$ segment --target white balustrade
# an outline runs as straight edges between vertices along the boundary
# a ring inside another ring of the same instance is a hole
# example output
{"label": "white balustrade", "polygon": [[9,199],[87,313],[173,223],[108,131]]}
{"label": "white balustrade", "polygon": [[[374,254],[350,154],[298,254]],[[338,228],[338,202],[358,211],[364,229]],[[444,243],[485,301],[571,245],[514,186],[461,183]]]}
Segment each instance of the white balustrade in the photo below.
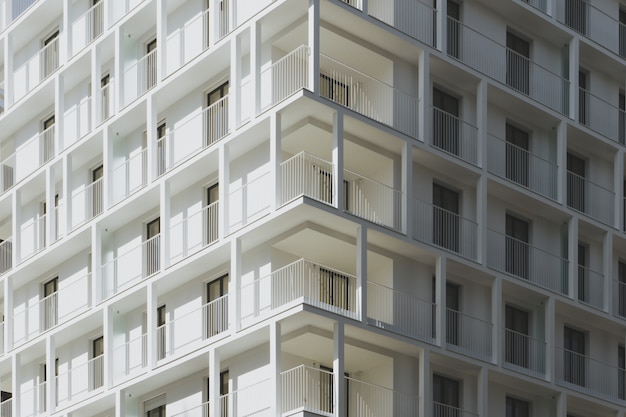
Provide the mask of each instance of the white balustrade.
{"label": "white balustrade", "polygon": [[288,413],[300,410],[332,417],[334,409],[333,390],[333,373],[326,370],[301,365],[281,373],[282,405],[282,413]]}
{"label": "white balustrade", "polygon": [[170,251],[170,265],[196,253],[205,247],[217,241],[219,237],[218,230],[218,209],[219,203],[217,201],[189,215],[185,215],[182,219],[172,224],[170,228],[170,235],[169,239]]}
{"label": "white balustrade", "polygon": [[541,379],[545,378],[546,374],[546,342],[537,338],[510,329],[504,328],[504,343],[503,347],[504,357],[503,367]]}
{"label": "white balustrade", "polygon": [[27,259],[43,250],[47,246],[46,231],[46,220],[48,216],[47,214],[36,214],[35,216],[27,221],[20,227],[21,249],[20,258],[17,262],[22,262]]}
{"label": "white balustrade", "polygon": [[84,97],[77,103],[64,112],[64,129],[61,148],[65,149],[87,135],[91,130],[91,97],[89,96]]}
{"label": "white balustrade", "polygon": [[113,348],[113,361],[113,375],[116,382],[128,376],[137,374],[146,368],[147,364],[147,334],[144,334],[138,337],[133,338],[122,344]]}
{"label": "white balustrade", "polygon": [[1,275],[12,269],[12,261],[13,245],[12,238],[8,237],[0,243],[0,275]]}
{"label": "white balustrade", "polygon": [[488,161],[488,171],[500,177],[511,181],[534,192],[554,200],[557,200],[557,192],[558,166],[553,162],[493,135],[489,134],[488,137],[487,157]]}
{"label": "white balustrade", "polygon": [[209,403],[208,401],[198,406],[193,407],[177,413],[171,414],[171,417],[208,417],[210,414]]}
{"label": "white balustrade", "polygon": [[493,327],[492,323],[462,312],[447,308],[446,311],[446,341],[448,349],[479,359],[487,361],[491,360],[492,356],[492,334]]}
{"label": "white balustrade", "polygon": [[605,224],[612,226],[614,221],[614,205],[615,193],[609,189],[595,183],[590,180],[571,171],[567,171],[567,206]]}
{"label": "white balustrade", "polygon": [[496,231],[488,228],[487,257],[487,265],[491,268],[511,275],[557,293],[568,294],[568,260],[552,253]]}
{"label": "white balustrade", "polygon": [[[0,355],[2,355],[6,352],[4,350],[5,332],[4,334],[5,328],[5,323],[4,321],[0,321]],[[2,410],[2,406],[0,403],[0,417],[3,417],[2,413],[1,415]]]}
{"label": "white balustrade", "polygon": [[478,160],[478,128],[458,117],[433,106],[433,138],[432,145],[469,163],[477,166]]}
{"label": "white balustrade", "polygon": [[46,400],[47,396],[46,393],[47,383],[45,382],[37,383],[32,387],[26,389],[22,388],[19,400],[20,408],[20,417],[33,417],[41,415],[46,412]]}
{"label": "white balustrade", "polygon": [[100,102],[100,112],[98,122],[101,123],[105,121],[111,117],[115,112],[115,96],[114,81],[110,79],[107,84],[100,87],[98,91],[98,99]]}
{"label": "white balustrade", "polygon": [[209,47],[209,28],[211,23],[210,19],[209,8],[197,14],[185,22],[168,36],[166,41],[168,57],[167,64],[167,73],[170,74],[182,67]]}
{"label": "white balustrade", "polygon": [[156,85],[157,81],[157,67],[158,63],[157,54],[157,49],[155,49],[140,58],[133,64],[123,71],[124,81],[123,86],[124,96],[123,94],[124,102],[127,105],[144,94]]}
{"label": "white balustrade", "polygon": [[76,54],[90,44],[104,32],[104,1],[98,1],[77,18],[74,22],[71,23],[72,49],[73,54]]}
{"label": "white balustrade", "polygon": [[307,45],[302,45],[261,71],[260,79],[261,85],[261,108],[265,109],[278,103],[301,89],[308,87],[309,59],[310,49]]}
{"label": "white balustrade", "polygon": [[434,316],[436,304],[419,298],[404,291],[400,291],[368,280],[367,287],[367,313],[370,324],[411,338],[428,342],[433,342],[435,337]]}
{"label": "white balustrade", "polygon": [[72,230],[82,225],[102,213],[104,205],[103,200],[104,195],[103,184],[103,178],[101,177],[95,181],[82,187],[72,193],[72,222],[71,226]]}
{"label": "white balustrade", "polygon": [[306,152],[302,151],[281,164],[282,194],[282,203],[284,204],[300,196],[305,196],[331,205],[333,201],[332,189],[333,191],[333,164]]}
{"label": "white balustrade", "polygon": [[4,158],[0,164],[0,193],[4,193],[10,189],[14,186],[16,181],[15,177],[16,171],[16,154],[12,152],[8,157]]}
{"label": "white balustrade", "polygon": [[243,416],[270,417],[270,410],[272,402],[271,392],[272,388],[269,379],[237,390],[224,395],[220,396],[219,402],[220,416],[224,417],[233,416]]}
{"label": "white balustrade", "polygon": [[103,387],[104,383],[104,355],[103,354],[76,365],[71,361],[68,362],[69,370],[58,374],[56,378],[57,400],[57,404],[83,399],[92,392]]}
{"label": "white balustrade", "polygon": [[33,5],[40,0],[12,0],[12,13],[11,20],[14,20],[27,10]]}
{"label": "white balustrade", "polygon": [[17,101],[40,84],[57,70],[59,66],[59,38],[58,36],[42,48],[38,52],[16,68],[14,72],[14,82],[13,86],[14,96],[14,100]]}
{"label": "white balustrade", "polygon": [[[368,14],[376,19],[380,20],[413,38],[425,43],[431,46],[435,46],[436,36],[436,22],[437,10],[430,4],[420,1],[388,0],[369,0],[368,5]],[[358,3],[353,6],[361,9],[360,0],[347,0],[351,3]]]}
{"label": "white balustrade", "polygon": [[147,185],[147,149],[142,149],[136,152],[124,159],[120,164],[113,168],[112,180],[113,204],[116,204],[143,188]]}
{"label": "white balustrade", "polygon": [[117,21],[121,19],[138,6],[146,0],[117,0],[111,4],[111,14],[110,18],[109,25],[110,26],[114,25]]}
{"label": "white balustrade", "polygon": [[369,221],[395,230],[401,230],[402,210],[402,191],[364,176],[348,170],[344,170],[344,186],[346,210],[355,215]]}
{"label": "white balustrade", "polygon": [[238,187],[233,187],[228,197],[229,216],[228,223],[230,233],[243,227],[264,215],[268,212],[271,206],[271,202],[274,197],[273,192],[274,187],[271,183],[271,177],[269,172],[266,172]]}
{"label": "white balustrade", "polygon": [[433,417],[478,417],[478,414],[473,412],[449,405],[434,401],[433,402]]}
{"label": "white balustrade", "polygon": [[579,122],[583,124],[589,128],[613,141],[620,143],[624,143],[624,111],[619,108],[616,102],[612,103],[604,99],[593,94],[589,91],[579,87]]}
{"label": "white balustrade", "polygon": [[1,402],[0,403],[0,417],[10,417],[13,415],[12,410],[13,404],[13,400],[14,399],[10,398]]}
{"label": "white balustrade", "polygon": [[603,274],[592,269],[578,264],[577,288],[578,292],[578,300],[592,307],[602,310],[604,306],[604,278]]}
{"label": "white balustrade", "polygon": [[419,396],[408,394],[382,386],[366,382],[353,378],[345,377],[346,397],[346,403],[349,416],[360,417],[380,417],[384,416],[403,417],[413,417],[419,414]]}
{"label": "white balustrade", "polygon": [[50,160],[55,156],[55,125],[52,125],[39,134],[39,148],[40,162],[39,166],[43,165]]}

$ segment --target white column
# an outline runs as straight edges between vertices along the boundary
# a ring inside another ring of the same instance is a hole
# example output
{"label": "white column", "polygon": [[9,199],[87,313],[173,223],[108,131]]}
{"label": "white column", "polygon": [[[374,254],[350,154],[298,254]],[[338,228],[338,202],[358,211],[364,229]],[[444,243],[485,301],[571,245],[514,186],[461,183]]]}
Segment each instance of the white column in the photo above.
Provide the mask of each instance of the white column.
{"label": "white column", "polygon": [[491,287],[491,320],[493,324],[492,345],[492,362],[499,364],[502,364],[503,359],[502,356],[502,350],[501,341],[504,340],[503,333],[503,326],[504,328],[503,317],[504,311],[502,303],[502,282],[500,277],[495,277]]}
{"label": "white column", "polygon": [[345,389],[345,368],[344,363],[345,353],[344,338],[345,340],[344,325],[342,322],[335,322],[334,326],[333,345],[333,377],[334,381],[333,388],[333,394],[335,407],[334,416],[339,417],[344,417],[346,414]]}
{"label": "white column", "polygon": [[157,344],[157,314],[158,302],[157,297],[156,284],[153,282],[147,285],[147,327],[148,325],[147,334],[147,359],[149,370],[155,367],[158,359]]}
{"label": "white column", "polygon": [[72,39],[71,33],[70,16],[70,8],[71,0],[63,0],[62,8],[63,7],[62,25],[60,29],[59,58],[59,66],[63,65],[67,60],[73,56]]}
{"label": "white column", "polygon": [[610,232],[605,232],[603,239],[602,249],[603,259],[603,302],[602,307],[604,311],[610,313],[612,301],[611,293],[613,272],[613,234]]}
{"label": "white column", "polygon": [[344,146],[343,135],[344,131],[343,126],[343,111],[337,111],[333,116],[333,142],[332,146],[333,180],[333,205],[340,210],[347,210],[349,207],[344,207],[345,198],[344,194],[345,190],[343,185],[344,163]]}
{"label": "white column", "polygon": [[420,354],[419,359],[419,416],[427,416],[431,415],[432,406],[431,405],[431,390],[432,380],[430,372],[430,351],[428,348],[424,348]]}
{"label": "white column", "polygon": [[415,206],[414,208],[413,187],[413,162],[412,155],[413,147],[410,142],[407,141],[403,143],[401,166],[402,188],[402,208],[401,212],[402,218],[402,232],[408,236],[413,238],[413,231],[414,225],[413,221]]}
{"label": "white column", "polygon": [[103,375],[104,387],[108,388],[112,386],[114,381],[113,365],[114,367],[113,352],[114,326],[113,320],[114,320],[111,307],[107,306],[103,308],[103,335],[104,345],[103,368]]}
{"label": "white column", "polygon": [[270,415],[277,416],[282,416],[281,375],[282,368],[281,359],[281,323],[273,321],[275,322],[270,323],[270,367],[272,383],[272,391],[270,398],[274,399],[271,402],[275,410],[271,410]]}
{"label": "white column", "polygon": [[209,0],[210,3],[209,8],[209,45],[212,46],[219,40],[220,34],[220,25],[221,27],[220,18],[220,5],[222,0]]}
{"label": "white column", "polygon": [[218,229],[219,239],[222,240],[229,232],[229,201],[228,194],[230,186],[229,149],[224,143],[220,143],[218,151],[218,181],[219,185],[218,192],[219,196],[218,211]]}
{"label": "white column", "polygon": [[262,37],[262,25],[257,21],[253,21],[250,26],[250,51],[251,89],[253,96],[254,104],[252,110],[251,119],[254,119],[260,113],[261,107],[261,82],[260,78],[261,60],[261,53],[262,49],[261,45]]}
{"label": "white column", "polygon": [[10,274],[3,279],[4,299],[4,308],[3,313],[5,318],[4,323],[4,340],[3,351],[5,354],[11,350],[13,342],[13,277]]}
{"label": "white column", "polygon": [[447,36],[447,5],[446,0],[437,0],[436,5],[437,12],[436,15],[437,16],[436,23],[436,48],[442,52],[446,53]]}
{"label": "white column", "polygon": [[579,112],[578,106],[579,102],[578,98],[579,96],[579,81],[578,77],[579,67],[579,38],[573,37],[569,44],[569,76],[570,80],[569,99],[569,117],[577,121]]}
{"label": "white column", "polygon": [[[55,213],[55,178],[53,165],[47,165],[45,172],[46,187],[45,192],[45,200],[47,208],[46,213],[45,229],[46,243],[49,245],[56,240],[56,232],[55,217],[57,213]],[[69,198],[67,203],[70,203]]]}
{"label": "white column", "polygon": [[[160,221],[159,254],[161,261],[159,266],[161,271],[162,270],[168,267],[170,263],[169,249],[170,237],[170,210],[171,206],[170,195],[170,185],[168,181],[163,181],[160,185]],[[184,236],[185,242],[182,244],[186,247],[187,243],[186,236]]]}
{"label": "white column", "polygon": [[488,399],[488,374],[489,370],[485,367],[481,367],[478,372],[477,381],[477,393],[478,397],[477,408],[477,415],[481,417],[488,417],[489,406]]}
{"label": "white column", "polygon": [[[4,110],[6,111],[14,102],[14,79],[13,56],[14,51],[13,44],[13,36],[10,32],[5,35],[4,62],[4,93],[5,97]],[[7,18],[10,22],[11,16],[11,7],[12,1],[6,1],[5,4],[7,7]]]}
{"label": "white column", "polygon": [[55,107],[54,111],[55,115],[54,132],[54,156],[58,155],[65,147],[66,144],[63,141],[65,129],[64,110],[64,78],[62,74],[55,78]]}
{"label": "white column", "polygon": [[436,334],[435,343],[440,346],[444,346],[446,339],[446,291],[446,256],[438,256],[436,260],[435,271],[436,280],[435,278],[436,310],[436,321],[435,319],[436,326],[435,330]]}
{"label": "white column", "polygon": [[121,389],[117,391],[115,391],[115,417],[126,417],[126,404],[125,399],[126,395],[127,395],[125,390]]}
{"label": "white column", "polygon": [[578,270],[578,221],[577,217],[574,217],[569,220],[568,229],[568,247],[569,263],[568,274],[569,280],[568,284],[569,288],[568,295],[575,300],[578,298],[577,284]]}
{"label": "white column", "polygon": [[[92,282],[91,287],[92,294],[91,295],[92,305],[94,305],[107,297],[106,291],[112,283],[107,281],[105,286],[105,278],[102,273],[102,230],[100,224],[97,222],[93,222],[91,228],[91,246],[92,250],[91,254],[92,260],[92,274],[91,278]],[[111,271],[113,272],[109,275],[113,277],[116,273],[116,271]]]}
{"label": "white column", "polygon": [[430,128],[432,116],[431,107],[430,65],[430,55],[424,48],[419,52],[418,59],[418,94],[419,104],[418,108],[419,120],[419,125],[418,140],[426,143],[430,143],[429,135],[431,130]]}
{"label": "white column", "polygon": [[477,130],[477,165],[481,167],[486,167],[488,163],[487,159],[488,139],[487,141],[488,129],[488,91],[487,87],[488,83],[484,78],[478,83],[477,90],[476,104],[477,106],[477,118],[476,122]]}
{"label": "white column", "polygon": [[209,379],[209,390],[208,394],[209,402],[209,415],[214,416],[220,416],[220,392],[220,353],[216,348],[212,348],[209,352],[209,370],[210,374]]}
{"label": "white column", "polygon": [[556,128],[557,170],[557,201],[560,203],[565,205],[567,201],[567,123],[563,121],[558,124]]}
{"label": "white column", "polygon": [[21,244],[22,240],[21,231],[21,191],[18,189],[14,189],[12,196],[12,233],[13,237],[12,250],[12,263],[13,269],[20,262],[21,258]]}
{"label": "white column", "polygon": [[624,154],[621,149],[615,152],[614,161],[614,182],[613,189],[615,194],[614,201],[614,224],[617,229],[624,230],[622,227],[623,214],[622,207],[623,198],[622,198],[624,183]]}
{"label": "white column", "polygon": [[56,353],[55,338],[49,334],[46,338],[46,379],[47,381],[45,389],[47,393],[46,402],[46,411],[52,414],[56,407],[56,397],[57,399],[56,390],[56,368],[55,364],[56,360]]}
{"label": "white column", "polygon": [[[231,241],[230,250],[231,254],[230,265],[230,272],[229,277],[230,281],[229,286],[229,317],[233,318],[232,326],[232,331],[235,332],[239,330],[241,325],[241,319],[240,314],[242,302],[241,297],[241,290],[240,286],[241,282],[242,252],[242,244],[240,238],[233,238]],[[245,300],[246,304],[253,300]]]}
{"label": "white column", "polygon": [[124,56],[123,53],[121,27],[118,26],[115,30],[114,35],[114,43],[115,77],[117,78],[113,85],[114,89],[113,100],[115,101],[114,108],[117,109],[122,109],[124,106],[125,97],[124,90],[124,73],[122,57]]}
{"label": "white column", "polygon": [[229,96],[228,103],[229,107],[228,111],[229,121],[229,131],[234,131],[239,125],[240,120],[241,98],[240,84],[241,82],[241,57],[242,49],[241,40],[239,35],[235,35],[230,41],[231,53],[230,79],[229,86]]}
{"label": "white column", "polygon": [[12,408],[12,415],[17,416],[21,416],[21,397],[20,392],[22,371],[21,362],[21,353],[15,353],[12,357],[11,361],[12,373],[11,387],[13,395]]}
{"label": "white column", "polygon": [[70,153],[63,154],[62,165],[62,176],[63,180],[62,185],[62,196],[66,203],[63,211],[64,215],[64,219],[66,227],[66,232],[70,232],[73,222],[73,216],[71,200],[71,186],[70,182],[73,177],[72,174],[72,157]]}
{"label": "white column", "polygon": [[272,201],[273,206],[270,208],[274,210],[282,205],[282,176],[281,170],[282,148],[282,133],[281,114],[276,112],[270,115],[270,165],[271,185],[274,190],[268,190],[268,192],[273,192],[274,198]]}
{"label": "white column", "polygon": [[93,47],[91,50],[91,96],[92,110],[90,120],[92,130],[101,122],[102,108],[102,100],[100,99],[101,77],[102,79],[100,60],[100,47]]}
{"label": "white column", "polygon": [[544,307],[545,323],[545,340],[546,344],[545,349],[546,349],[545,356],[546,376],[550,381],[554,381],[556,374],[555,353],[556,342],[555,334],[556,330],[555,317],[555,299],[551,295],[547,300]]}
{"label": "white column", "polygon": [[[146,99],[147,109],[146,125],[147,143],[147,163],[148,173],[147,177],[149,183],[159,176],[157,168],[160,163],[157,159],[158,158],[157,151],[157,125],[158,121],[157,116],[157,108],[155,96],[151,95]],[[168,161],[165,162],[167,168]]]}
{"label": "white column", "polygon": [[167,50],[166,46],[167,32],[167,8],[165,4],[165,0],[156,0],[156,17],[157,57],[157,80],[162,80],[167,73]]}
{"label": "white column", "polygon": [[356,264],[356,291],[357,313],[362,322],[367,322],[367,251],[368,247],[367,228],[364,224],[357,226],[357,237],[356,241],[357,245]]}
{"label": "white column", "polygon": [[108,127],[102,130],[103,136],[103,166],[104,174],[102,180],[102,187],[103,191],[102,194],[103,202],[102,200],[103,211],[109,210],[113,202],[113,187],[122,187],[126,190],[125,184],[115,184],[113,180],[113,137],[111,133]]}
{"label": "white column", "polygon": [[562,392],[557,392],[556,395],[556,416],[554,417],[567,417],[567,394]]}
{"label": "white column", "polygon": [[484,265],[487,264],[488,230],[488,192],[487,177],[483,175],[478,178],[476,190],[477,236],[477,242],[476,240],[477,249],[476,253],[478,262]]}
{"label": "white column", "polygon": [[308,31],[308,44],[310,52],[309,59],[309,72],[308,88],[314,92],[319,94],[320,70],[320,4],[319,0],[309,0],[308,17],[307,25]]}

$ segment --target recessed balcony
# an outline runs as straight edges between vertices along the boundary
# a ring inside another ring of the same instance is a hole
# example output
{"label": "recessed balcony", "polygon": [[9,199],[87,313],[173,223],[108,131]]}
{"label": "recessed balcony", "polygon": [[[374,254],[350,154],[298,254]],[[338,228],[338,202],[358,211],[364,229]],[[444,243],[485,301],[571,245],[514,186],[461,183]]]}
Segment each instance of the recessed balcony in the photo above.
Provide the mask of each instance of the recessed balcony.
{"label": "recessed balcony", "polygon": [[193,213],[186,215],[179,221],[171,225],[170,230],[170,262],[173,263],[188,257],[217,241],[219,237],[218,230],[218,212],[219,202],[217,201],[208,205]]}
{"label": "recessed balcony", "polygon": [[124,105],[128,105],[136,99],[140,97],[155,86],[158,80],[157,69],[158,64],[157,53],[157,48],[140,57],[133,63],[123,70],[123,100]]}
{"label": "recessed balcony", "polygon": [[20,391],[20,396],[19,400],[21,417],[35,417],[46,413],[46,398],[47,385],[46,381],[36,383],[33,385],[23,385]]}
{"label": "recessed balcony", "polygon": [[134,337],[124,343],[114,346],[112,352],[113,376],[113,380],[117,382],[126,378],[140,373],[146,370],[147,364],[147,334],[143,334],[137,337]]}
{"label": "recessed balcony", "polygon": [[71,24],[72,54],[73,56],[82,50],[90,44],[104,32],[104,1],[97,1],[88,9],[75,20]]}
{"label": "recessed balcony", "polygon": [[242,228],[248,224],[258,219],[269,212],[273,195],[267,191],[272,189],[270,172],[265,172],[255,178],[243,183],[243,181],[229,189],[228,202],[229,212],[228,227],[229,231],[233,232]]}
{"label": "recessed balcony", "polygon": [[613,314],[619,317],[626,319],[626,282],[615,279],[613,282]]}
{"label": "recessed balcony", "polygon": [[456,116],[436,107],[433,107],[433,135],[432,146],[473,165],[478,165],[478,128],[470,123]]}
{"label": "recessed balcony", "polygon": [[12,269],[12,258],[13,246],[11,236],[0,242],[0,275],[4,274]]}
{"label": "recessed balcony", "polygon": [[74,191],[71,198],[72,210],[71,209],[72,217],[71,231],[86,223],[102,213],[104,206],[103,199],[104,195],[103,184],[103,179],[102,177]]}
{"label": "recessed balcony", "polygon": [[271,405],[271,398],[268,394],[271,388],[271,380],[268,379],[220,396],[219,403],[219,415],[228,416],[259,416],[268,415]]}
{"label": "recessed balcony", "polygon": [[13,75],[14,102],[17,101],[44,81],[54,73],[59,67],[59,36],[57,36],[47,42],[38,52],[16,68]]}
{"label": "recessed balcony", "polygon": [[209,9],[206,9],[185,22],[171,33],[167,36],[166,45],[168,54],[167,73],[170,74],[180,68],[207,49],[211,43],[209,38],[212,34],[209,30],[213,16],[209,14]]}
{"label": "recessed balcony", "polygon": [[581,124],[615,142],[625,144],[626,112],[618,107],[617,102],[612,103],[598,96],[583,88],[579,88],[579,109],[578,120]]}
{"label": "recessed balcony", "polygon": [[100,355],[82,362],[76,361],[77,363],[73,361],[69,363],[70,368],[65,372],[59,374],[56,378],[57,400],[57,404],[68,403],[77,401],[94,394],[93,392],[104,388],[104,355]]}
{"label": "recessed balcony", "polygon": [[147,149],[139,149],[141,150],[127,156],[112,169],[112,181],[113,205],[122,201],[134,193],[144,188],[147,184]]}
{"label": "recessed balcony", "polygon": [[614,205],[615,193],[609,189],[586,178],[573,172],[568,170],[567,173],[567,206],[596,220],[607,225],[612,226],[614,221]]}
{"label": "recessed balcony", "polygon": [[577,275],[578,282],[577,286],[578,294],[578,300],[583,303],[595,308],[602,310],[604,306],[604,275],[600,272],[594,270],[588,267],[582,265],[578,265],[578,277]]}
{"label": "recessed balcony", "polygon": [[490,361],[492,357],[492,344],[493,324],[474,316],[448,308],[446,310],[446,342],[448,350],[454,351],[468,356],[487,361]]}
{"label": "recessed balcony", "polygon": [[546,375],[546,343],[545,341],[521,332],[506,328],[504,328],[503,362],[502,366],[508,369],[540,379],[545,379]]}

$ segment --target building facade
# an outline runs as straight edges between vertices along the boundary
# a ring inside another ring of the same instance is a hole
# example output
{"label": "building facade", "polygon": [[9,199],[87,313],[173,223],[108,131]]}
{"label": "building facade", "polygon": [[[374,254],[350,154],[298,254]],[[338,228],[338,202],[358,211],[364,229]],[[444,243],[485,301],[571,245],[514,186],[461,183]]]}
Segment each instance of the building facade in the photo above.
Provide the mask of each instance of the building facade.
{"label": "building facade", "polygon": [[0,311],[0,416],[119,417],[297,416],[404,417],[625,417],[626,400],[626,168],[624,164],[626,129],[626,4],[617,0],[437,0],[433,3],[411,0],[0,0]]}

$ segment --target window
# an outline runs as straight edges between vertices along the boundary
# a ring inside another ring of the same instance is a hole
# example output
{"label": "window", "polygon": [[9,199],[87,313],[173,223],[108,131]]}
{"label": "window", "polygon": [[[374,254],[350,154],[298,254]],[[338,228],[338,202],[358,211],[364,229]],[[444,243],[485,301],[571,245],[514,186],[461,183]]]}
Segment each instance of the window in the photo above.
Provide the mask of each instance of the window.
{"label": "window", "polygon": [[447,30],[447,53],[454,58],[459,59],[460,57],[460,36],[461,32],[460,15],[460,4],[450,0],[447,0],[447,15],[448,19]]}
{"label": "window", "polygon": [[102,180],[104,173],[103,165],[99,165],[99,166],[92,170],[91,174],[92,188],[91,204],[92,208],[92,218],[102,213],[103,207],[103,187]]}
{"label": "window", "polygon": [[437,88],[433,88],[433,145],[454,155],[459,155],[459,113],[460,103],[459,99]]}
{"label": "window", "polygon": [[586,0],[565,0],[565,24],[576,31],[584,35],[587,35],[588,19],[588,12],[587,8],[588,6]]}
{"label": "window", "polygon": [[506,417],[530,417],[530,402],[511,397],[507,395],[506,400]]}
{"label": "window", "polygon": [[144,248],[146,263],[146,276],[149,276],[159,271],[160,267],[160,247],[159,243],[160,237],[159,238],[160,230],[160,217],[155,219],[146,224],[146,240],[144,244]]}
{"label": "window", "polygon": [[101,92],[101,121],[107,120],[110,116],[110,107],[111,103],[110,98],[110,88],[111,90],[110,81],[110,75],[106,73],[101,79],[101,86],[100,84]]}
{"label": "window", "polygon": [[460,232],[459,217],[459,193],[439,184],[433,184],[433,244],[440,246],[455,252],[459,251]]}
{"label": "window", "polygon": [[320,266],[319,268],[320,280],[320,301],[323,303],[346,310],[350,310],[350,290],[349,277],[340,273]]}
{"label": "window", "polygon": [[529,223],[511,214],[506,214],[506,232],[505,249],[506,253],[505,258],[505,266],[506,272],[524,279],[528,279],[529,269]]}
{"label": "window", "polygon": [[104,339],[102,335],[92,341],[92,350],[91,354],[92,359],[90,363],[89,371],[90,375],[89,379],[91,384],[90,390],[94,390],[99,388],[103,386],[104,369],[103,367],[104,343]]}
{"label": "window", "polygon": [[563,366],[564,372],[564,381],[581,386],[585,386],[586,376],[585,370],[586,366],[585,347],[586,335],[581,331],[565,326],[564,331],[564,362]]}
{"label": "window", "polygon": [[460,286],[452,283],[446,283],[446,307],[447,311],[446,320],[446,343],[454,345],[458,345],[459,343],[460,317],[459,319],[460,305]]}
{"label": "window", "polygon": [[228,120],[228,102],[224,99],[228,96],[229,90],[229,82],[227,81],[207,94],[207,108],[205,118],[205,131],[204,146],[209,146],[228,134],[229,121]]}
{"label": "window", "polygon": [[343,82],[325,74],[320,74],[320,95],[329,99],[343,106],[350,107],[350,86]]}
{"label": "window", "polygon": [[40,147],[40,151],[42,152],[40,160],[40,166],[54,157],[55,116],[53,113],[53,115],[43,120],[42,125],[42,129]]}
{"label": "window", "polygon": [[144,402],[145,417],[166,417],[166,398],[164,394],[158,396]]}
{"label": "window", "polygon": [[530,54],[530,43],[522,38],[507,31],[506,43],[507,49],[507,56],[506,77],[507,85],[527,95],[529,94]]}
{"label": "window", "polygon": [[529,133],[506,122],[506,178],[525,187],[528,187],[529,165]]}
{"label": "window", "polygon": [[620,260],[618,263],[618,303],[617,310],[620,317],[626,317],[626,263]]}
{"label": "window", "polygon": [[[45,200],[41,202],[40,211],[40,216],[38,224],[39,240],[39,249],[41,249],[47,245],[46,233],[47,211],[47,204]],[[57,211],[59,200],[58,194],[55,194],[54,209],[53,215],[55,216],[55,223],[57,227],[56,234],[55,236],[58,236],[58,222]]]}
{"label": "window", "polygon": [[433,417],[461,417],[460,403],[459,399],[460,395],[460,385],[459,381],[435,374],[433,377]]}
{"label": "window", "polygon": [[207,206],[205,216],[205,227],[206,235],[204,240],[204,244],[208,244],[214,242],[219,238],[218,229],[218,205],[217,205],[219,198],[219,185],[217,182],[206,189],[206,196]]}
{"label": "window", "polygon": [[44,326],[43,326],[46,330],[51,328],[57,324],[58,314],[58,299],[57,295],[58,287],[58,277],[54,277],[43,284],[43,302],[42,306],[44,310],[43,312]]}
{"label": "window", "polygon": [[146,91],[150,89],[156,85],[157,79],[157,39],[154,39],[146,44],[146,52],[144,57],[145,61],[145,73]]}
{"label": "window", "polygon": [[585,188],[586,164],[585,160],[568,152],[567,155],[567,200],[568,206],[578,211],[583,212],[585,211],[586,201]]}
{"label": "window", "polygon": [[59,41],[58,43],[59,31],[57,30],[44,40],[43,43],[41,62],[41,79],[45,79],[50,75],[58,68],[59,62]]}
{"label": "window", "polygon": [[166,122],[162,121],[157,127],[156,133],[157,139],[157,175],[161,175],[165,173],[168,166],[167,149],[168,146],[167,141],[167,129]]}
{"label": "window", "polygon": [[588,121],[589,94],[588,79],[588,72],[581,68],[579,71],[579,118],[579,122],[584,125],[587,125]]}
{"label": "window", "polygon": [[585,302],[589,302],[589,285],[587,265],[588,265],[588,255],[587,246],[579,241],[578,246],[578,281],[577,285],[578,295],[578,300]]}
{"label": "window", "polygon": [[227,329],[228,325],[228,304],[224,301],[226,300],[216,301],[228,294],[229,275],[226,274],[206,284],[207,303],[209,304],[205,311],[206,316],[205,317],[206,323],[205,327],[206,331],[205,339],[211,337]]}
{"label": "window", "polygon": [[529,313],[523,310],[507,304],[505,307],[505,361],[510,364],[516,365],[525,368],[529,368],[529,341]]}
{"label": "window", "polygon": [[157,359],[163,359],[166,357],[167,349],[167,340],[166,317],[166,305],[163,305],[157,308]]}
{"label": "window", "polygon": [[626,349],[624,345],[620,344],[618,347],[618,397],[622,400],[626,399]]}

